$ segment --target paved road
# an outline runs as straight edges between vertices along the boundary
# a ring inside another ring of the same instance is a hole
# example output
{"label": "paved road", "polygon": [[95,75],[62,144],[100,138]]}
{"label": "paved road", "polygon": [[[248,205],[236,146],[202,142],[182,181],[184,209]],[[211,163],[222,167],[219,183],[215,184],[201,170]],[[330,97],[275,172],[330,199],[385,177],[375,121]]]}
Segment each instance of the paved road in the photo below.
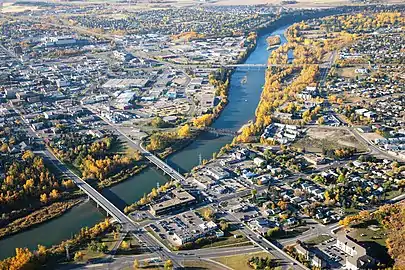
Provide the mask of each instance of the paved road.
{"label": "paved road", "polygon": [[[197,261],[202,260],[211,262],[211,259],[220,257],[231,256],[250,253],[260,252],[263,250],[259,247],[255,246],[243,246],[239,247],[219,248],[210,248],[194,250],[182,251],[173,254],[172,257],[183,264],[186,261]],[[110,257],[105,259],[101,259],[98,263],[85,265],[70,265],[63,269],[122,269],[128,267],[132,267],[134,260],[136,259],[139,261],[148,261],[156,259],[160,260],[160,255],[154,252],[152,253],[148,253],[136,255],[132,255],[115,257]],[[218,266],[220,269],[221,267],[219,264]]]}
{"label": "paved road", "polygon": [[[263,250],[271,254],[274,258],[279,260],[282,265],[282,268],[286,269],[292,267],[295,269],[304,270],[308,270],[308,268],[290,256],[271,242],[264,238],[259,234],[243,224],[241,225],[240,231],[252,242]],[[226,213],[226,219],[230,221],[237,222],[241,222],[237,218],[230,213]]]}
{"label": "paved road", "polygon": [[48,150],[44,150],[43,153],[46,157],[49,160],[68,178],[73,180],[78,187],[83,191],[100,206],[110,215],[114,218],[122,225],[123,231],[131,233],[141,243],[145,243],[147,248],[157,253],[163,259],[172,259],[173,263],[176,268],[180,268],[182,266],[177,263],[175,259],[173,259],[170,253],[160,246],[161,244],[152,237],[138,225],[137,225],[127,216],[112,203],[108,200],[90,185],[79,177],[69,169]]}
{"label": "paved road", "polygon": [[390,160],[394,160],[403,161],[400,157],[392,155],[381,149],[377,146],[370,142],[361,135],[356,129],[357,128],[348,128],[351,132],[356,138],[358,140],[364,144],[369,148],[370,152],[370,154],[375,156],[379,156],[386,159]]}
{"label": "paved road", "polygon": [[[126,215],[112,203],[85,181],[77,175],[64,164],[46,148],[46,149],[40,152],[44,158],[48,160],[67,178],[71,179],[75,184],[101,207],[122,226],[122,230],[131,234],[142,244],[144,243],[147,248],[153,252],[156,252],[163,260],[171,259],[173,263],[174,268],[183,268],[172,256],[172,253],[164,248],[160,241],[158,241],[147,233],[142,227],[135,223]],[[27,133],[42,140],[43,140],[30,126],[26,126]],[[21,113],[15,109],[21,118],[23,120]]]}
{"label": "paved road", "polygon": [[91,111],[98,116],[116,132],[119,137],[122,141],[126,141],[129,145],[131,147],[140,151],[143,155],[143,156],[160,169],[164,171],[164,173],[168,175],[173,179],[183,184],[186,180],[184,176],[166,163],[143,147],[140,141],[136,141],[131,138],[126,134],[120,130],[118,126],[112,123],[100,115],[96,112],[90,107],[85,107]]}

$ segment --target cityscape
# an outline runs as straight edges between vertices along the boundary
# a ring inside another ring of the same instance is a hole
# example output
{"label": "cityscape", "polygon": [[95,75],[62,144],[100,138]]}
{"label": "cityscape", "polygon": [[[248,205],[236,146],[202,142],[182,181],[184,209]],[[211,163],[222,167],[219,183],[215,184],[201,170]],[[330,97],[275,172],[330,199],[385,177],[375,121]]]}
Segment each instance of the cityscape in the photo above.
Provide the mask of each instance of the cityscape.
{"label": "cityscape", "polygon": [[323,1],[237,0],[135,0],[105,1],[5,0],[0,3],[0,270],[71,269],[231,269],[238,270],[405,269],[405,2],[394,0],[327,0]]}

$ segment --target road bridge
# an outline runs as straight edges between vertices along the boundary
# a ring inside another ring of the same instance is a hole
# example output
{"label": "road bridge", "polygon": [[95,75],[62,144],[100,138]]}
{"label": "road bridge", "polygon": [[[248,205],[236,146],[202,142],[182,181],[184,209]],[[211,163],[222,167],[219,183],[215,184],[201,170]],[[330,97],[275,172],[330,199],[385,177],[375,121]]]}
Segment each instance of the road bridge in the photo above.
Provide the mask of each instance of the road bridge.
{"label": "road bridge", "polygon": [[98,116],[115,131],[119,135],[120,139],[124,140],[133,148],[139,150],[146,159],[153,164],[163,171],[164,173],[168,175],[173,179],[183,184],[185,180],[186,180],[184,176],[173,168],[158,157],[143,147],[142,143],[135,141],[129,136],[123,132],[115,125],[103,117],[90,107],[84,107],[91,111]]}
{"label": "road bridge", "polygon": [[315,65],[319,66],[319,68],[326,68],[328,67],[328,63],[315,64],[270,64],[266,63],[262,64],[249,64],[245,63],[237,64],[178,64],[166,63],[169,65],[179,68],[209,68],[216,69],[223,68],[228,69],[233,68],[260,69],[267,69],[271,67],[282,67],[286,68],[293,67],[298,67],[302,66]]}
{"label": "road bridge", "polygon": [[[169,165],[152,153],[145,149],[142,145],[143,144],[139,144],[138,148],[139,148],[144,157],[160,169],[166,174],[170,176],[173,179],[181,183],[183,183],[187,180],[184,176]],[[128,138],[130,140],[134,143],[130,138]],[[118,129],[116,130],[120,132]]]}
{"label": "road bridge", "polygon": [[203,131],[219,135],[230,136],[234,136],[238,135],[238,132],[228,129],[218,129],[211,127],[205,127],[200,129],[203,130]]}
{"label": "road bridge", "polygon": [[162,244],[149,235],[143,228],[135,223],[111,202],[89,184],[74,173],[69,169],[47,149],[41,152],[47,160],[53,163],[54,166],[60,170],[63,175],[70,179],[90,198],[100,207],[106,211],[108,215],[114,218],[122,226],[122,230],[131,234],[138,239],[139,243],[145,243],[149,250],[156,253],[163,259],[171,259],[175,269],[183,267],[175,259],[172,253],[163,248]]}

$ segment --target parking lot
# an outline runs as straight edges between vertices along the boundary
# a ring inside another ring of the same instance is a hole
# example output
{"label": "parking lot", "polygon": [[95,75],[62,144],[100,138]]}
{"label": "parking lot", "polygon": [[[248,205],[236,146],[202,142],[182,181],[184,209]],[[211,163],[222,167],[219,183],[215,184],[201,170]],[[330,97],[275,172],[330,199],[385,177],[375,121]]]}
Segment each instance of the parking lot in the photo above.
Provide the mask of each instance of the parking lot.
{"label": "parking lot", "polygon": [[328,263],[332,269],[343,269],[345,266],[345,259],[347,255],[342,251],[337,248],[336,244],[337,242],[335,238],[334,238],[322,243],[323,244],[317,246],[321,252],[319,255],[323,257]]}

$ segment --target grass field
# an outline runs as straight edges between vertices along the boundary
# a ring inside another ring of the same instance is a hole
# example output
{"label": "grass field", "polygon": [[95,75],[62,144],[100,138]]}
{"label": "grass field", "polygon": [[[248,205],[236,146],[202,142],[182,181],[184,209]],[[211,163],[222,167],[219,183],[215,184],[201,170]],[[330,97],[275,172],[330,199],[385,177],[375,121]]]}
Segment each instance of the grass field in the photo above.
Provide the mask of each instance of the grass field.
{"label": "grass field", "polygon": [[241,233],[237,230],[226,234],[224,237],[221,237],[211,244],[211,243],[205,245],[200,248],[220,247],[238,246],[245,245],[251,245],[252,243],[244,236],[235,238],[234,235],[240,235]]}
{"label": "grass field", "polygon": [[352,227],[350,231],[349,235],[355,239],[370,252],[370,256],[377,258],[383,263],[388,263],[391,259],[387,252],[386,244],[387,234],[386,230],[375,220],[371,220]]}
{"label": "grass field", "polygon": [[[83,247],[82,251],[81,249],[80,251],[84,254],[83,261],[89,261],[106,256],[107,255],[101,252],[93,251],[88,250],[87,247]],[[109,252],[112,248],[113,248],[116,242],[115,238],[114,240],[114,235],[113,233],[109,233],[104,236],[100,237],[96,239],[96,242],[99,242],[104,243],[107,247]]]}
{"label": "grass field", "polygon": [[320,235],[318,236],[305,241],[306,244],[313,245],[317,245],[332,238],[331,236],[327,235]]}
{"label": "grass field", "polygon": [[232,256],[230,256],[215,258],[214,260],[219,262],[235,270],[251,270],[252,268],[247,264],[249,259],[254,256],[259,257],[266,257],[271,258],[270,254],[266,252],[257,252],[253,253],[250,253]]}
{"label": "grass field", "polygon": [[223,269],[214,263],[203,261],[186,261],[185,260],[184,265],[186,269],[199,270],[206,270],[204,269],[210,270]]}

